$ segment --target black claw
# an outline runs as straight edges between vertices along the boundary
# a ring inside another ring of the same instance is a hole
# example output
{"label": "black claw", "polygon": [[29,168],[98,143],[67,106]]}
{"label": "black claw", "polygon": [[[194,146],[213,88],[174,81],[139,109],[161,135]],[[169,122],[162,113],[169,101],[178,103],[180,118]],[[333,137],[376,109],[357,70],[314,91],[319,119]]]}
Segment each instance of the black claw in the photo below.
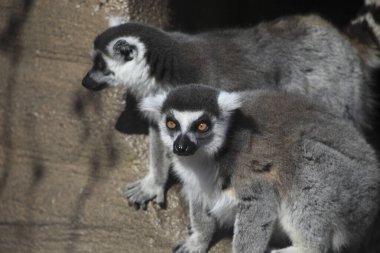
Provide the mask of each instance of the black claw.
{"label": "black claw", "polygon": [[147,209],[147,202],[143,203],[141,206],[142,210],[146,211]]}
{"label": "black claw", "polygon": [[165,209],[166,207],[166,203],[165,202],[162,202],[158,203],[158,204],[161,209]]}
{"label": "black claw", "polygon": [[190,224],[187,226],[188,232],[188,234],[189,236],[193,234],[192,228]]}
{"label": "black claw", "polygon": [[136,185],[134,186],[129,186],[128,185],[127,190],[130,190],[138,186]]}
{"label": "black claw", "polygon": [[172,249],[172,252],[175,253],[179,253],[177,251],[182,247],[183,243],[179,243],[179,244],[174,245]]}
{"label": "black claw", "polygon": [[140,208],[140,207],[139,203],[134,203],[134,206],[135,210],[139,210]]}

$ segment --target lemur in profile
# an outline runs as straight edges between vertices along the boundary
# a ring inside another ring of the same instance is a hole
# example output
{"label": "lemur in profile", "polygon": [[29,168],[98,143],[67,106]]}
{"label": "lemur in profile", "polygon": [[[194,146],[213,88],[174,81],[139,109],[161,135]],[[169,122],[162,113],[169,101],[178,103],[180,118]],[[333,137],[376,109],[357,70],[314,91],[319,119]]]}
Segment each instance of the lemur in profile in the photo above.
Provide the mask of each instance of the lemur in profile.
{"label": "lemur in profile", "polygon": [[[229,91],[254,90],[274,90],[298,93],[327,106],[338,117],[350,119],[359,127],[368,125],[371,108],[371,70],[378,64],[370,65],[360,56],[366,56],[366,42],[352,44],[353,39],[360,41],[355,36],[361,32],[357,30],[351,31],[351,40],[336,29],[331,24],[316,16],[291,16],[260,24],[252,28],[214,31],[190,35],[178,32],[168,32],[146,25],[118,20],[108,29],[96,37],[92,55],[93,65],[81,83],[90,90],[99,90],[109,87],[127,87],[129,92],[136,96],[138,101],[147,96],[170,90],[178,86],[193,83],[202,83]],[[160,204],[165,203],[164,191],[171,161],[159,137],[158,129],[153,123],[149,130],[149,173],[143,179],[129,185],[125,194],[129,202],[137,207],[146,208],[147,203],[153,199]],[[361,52],[354,47],[361,46]]]}
{"label": "lemur in profile", "polygon": [[234,227],[233,253],[264,253],[273,231],[284,231],[292,241],[292,247],[270,251],[273,253],[317,253],[338,252],[340,248],[356,246],[366,235],[377,214],[380,200],[380,171],[375,152],[351,121],[337,117],[327,108],[314,103],[300,95],[267,90],[240,92],[228,92],[201,85],[185,85],[162,94],[142,99],[141,110],[157,122],[163,143],[173,154],[173,169],[183,183],[183,191],[189,202],[192,233],[187,240],[175,246],[172,252],[179,253],[206,252],[216,229],[220,227]]}

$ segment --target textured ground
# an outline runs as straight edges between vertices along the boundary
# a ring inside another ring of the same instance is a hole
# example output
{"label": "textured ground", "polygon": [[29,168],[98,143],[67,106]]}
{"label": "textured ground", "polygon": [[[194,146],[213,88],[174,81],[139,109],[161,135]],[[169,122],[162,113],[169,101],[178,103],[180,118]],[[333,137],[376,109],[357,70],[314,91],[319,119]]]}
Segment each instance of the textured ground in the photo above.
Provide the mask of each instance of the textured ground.
{"label": "textured ground", "polygon": [[[178,194],[178,186],[171,187],[168,194],[168,206],[165,211],[151,205],[146,212],[131,209],[120,195],[125,183],[141,178],[147,171],[146,137],[142,136],[126,136],[114,130],[115,121],[124,107],[123,90],[109,90],[94,94],[82,88],[80,81],[90,65],[89,53],[94,36],[106,27],[106,17],[110,14],[122,14],[160,26],[166,25],[166,11],[158,1],[140,1],[102,0],[80,1],[64,0],[1,0],[0,5],[0,197],[0,252],[47,252],[51,253],[62,252],[169,252],[173,243],[186,237],[187,211]],[[223,240],[211,252],[229,252],[229,240]],[[145,3],[150,8],[143,8]]]}

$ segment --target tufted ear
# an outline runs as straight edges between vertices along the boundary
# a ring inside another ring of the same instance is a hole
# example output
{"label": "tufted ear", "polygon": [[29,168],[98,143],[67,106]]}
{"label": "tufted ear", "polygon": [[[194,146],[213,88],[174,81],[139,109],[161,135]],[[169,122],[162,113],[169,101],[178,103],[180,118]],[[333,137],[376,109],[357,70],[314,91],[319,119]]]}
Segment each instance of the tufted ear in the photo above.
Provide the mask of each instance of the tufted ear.
{"label": "tufted ear", "polygon": [[118,39],[120,40],[117,40],[113,47],[114,52],[117,54],[121,55],[124,59],[125,61],[129,61],[133,59],[134,58],[133,54],[135,50],[136,52],[136,46],[132,45],[130,45],[127,41],[123,39]]}
{"label": "tufted ear", "polygon": [[128,19],[121,17],[115,17],[111,16],[109,19],[109,27],[119,26],[117,25],[119,25],[128,23]]}
{"label": "tufted ear", "polygon": [[237,92],[230,92],[222,91],[219,93],[218,100],[218,104],[220,109],[224,112],[231,112],[241,107],[242,105],[242,101],[241,103],[242,98],[240,94]]}
{"label": "tufted ear", "polygon": [[144,116],[148,119],[154,121],[152,122],[157,122],[160,120],[161,116],[161,111],[163,104],[166,99],[167,95],[167,93],[163,93],[153,96],[146,97],[140,102],[139,107]]}

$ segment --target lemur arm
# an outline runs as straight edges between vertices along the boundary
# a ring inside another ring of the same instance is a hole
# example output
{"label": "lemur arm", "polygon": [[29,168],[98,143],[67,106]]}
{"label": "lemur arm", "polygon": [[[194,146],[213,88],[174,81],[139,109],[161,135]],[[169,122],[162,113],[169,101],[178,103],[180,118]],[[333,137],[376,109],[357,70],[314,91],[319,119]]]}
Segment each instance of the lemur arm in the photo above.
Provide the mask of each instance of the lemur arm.
{"label": "lemur arm", "polygon": [[217,223],[215,218],[209,214],[207,210],[199,201],[192,199],[189,204],[190,213],[191,233],[187,240],[183,242],[179,243],[173,247],[173,252],[176,253],[194,252],[201,253],[206,252],[213,238],[214,234],[216,230]]}
{"label": "lemur arm", "polygon": [[157,127],[151,126],[149,129],[149,172],[143,179],[133,183],[129,184],[127,189],[126,196],[130,204],[135,206],[137,208],[141,207],[145,210],[148,202],[154,199],[156,203],[163,207],[165,203],[165,187],[168,179],[169,169],[171,161],[169,153],[163,144],[161,140],[159,131]]}

